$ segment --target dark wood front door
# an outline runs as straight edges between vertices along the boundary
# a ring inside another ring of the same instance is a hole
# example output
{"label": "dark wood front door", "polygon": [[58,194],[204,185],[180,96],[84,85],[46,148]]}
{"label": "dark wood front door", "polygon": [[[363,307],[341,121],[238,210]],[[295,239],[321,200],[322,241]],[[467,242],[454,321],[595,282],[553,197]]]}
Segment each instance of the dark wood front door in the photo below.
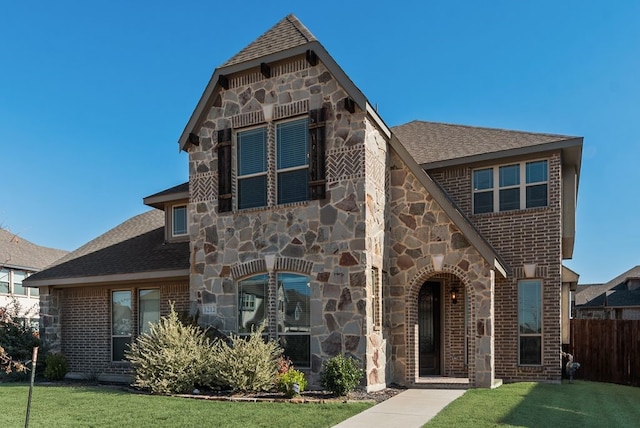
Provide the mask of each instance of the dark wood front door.
{"label": "dark wood front door", "polygon": [[419,351],[419,376],[441,375],[440,361],[441,349],[441,337],[440,298],[440,284],[436,282],[425,282],[422,287],[419,294],[418,299]]}

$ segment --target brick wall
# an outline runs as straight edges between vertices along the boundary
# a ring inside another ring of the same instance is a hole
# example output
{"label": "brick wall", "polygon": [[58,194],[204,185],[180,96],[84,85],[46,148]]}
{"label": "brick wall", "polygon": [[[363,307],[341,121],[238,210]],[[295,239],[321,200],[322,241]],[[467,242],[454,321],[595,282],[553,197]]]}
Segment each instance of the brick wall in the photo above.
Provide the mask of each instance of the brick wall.
{"label": "brick wall", "polygon": [[90,378],[99,375],[125,375],[130,373],[130,367],[128,363],[111,361],[111,290],[132,290],[132,324],[137,331],[137,293],[138,289],[160,288],[161,302],[161,316],[167,315],[170,309],[169,301],[173,301],[177,312],[189,312],[189,286],[187,280],[179,282],[137,285],[133,284],[113,286],[71,288],[59,290],[61,333],[61,352],[67,357],[69,365],[69,372],[83,375]]}
{"label": "brick wall", "polygon": [[[471,214],[472,200],[472,166],[430,172],[431,176],[442,185],[454,201],[488,240],[514,271],[508,279],[496,278],[495,293],[495,351],[496,377],[508,381],[532,379],[536,380],[559,381],[561,377],[561,325],[560,321],[561,299],[561,162],[560,151],[540,155],[537,159],[547,158],[549,162],[549,207],[497,213],[475,215]],[[543,365],[538,367],[518,366],[518,336],[517,289],[518,279],[524,279],[523,266],[527,262],[537,264],[536,277],[543,279]]]}

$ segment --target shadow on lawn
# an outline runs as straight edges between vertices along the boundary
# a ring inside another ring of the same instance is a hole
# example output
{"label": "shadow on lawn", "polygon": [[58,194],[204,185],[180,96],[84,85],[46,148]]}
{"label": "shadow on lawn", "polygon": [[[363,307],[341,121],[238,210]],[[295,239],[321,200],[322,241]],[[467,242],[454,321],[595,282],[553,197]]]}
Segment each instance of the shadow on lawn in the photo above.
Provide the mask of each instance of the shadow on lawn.
{"label": "shadow on lawn", "polygon": [[[78,392],[97,392],[101,394],[112,394],[117,395],[126,394],[130,394],[131,390],[125,385],[107,384],[72,382],[36,382],[34,385],[34,389],[50,388],[54,387],[59,388],[67,388],[71,391]],[[20,388],[29,387],[29,383],[19,382],[11,382],[9,383],[0,383],[0,385],[3,389],[14,388]]]}
{"label": "shadow on lawn", "polygon": [[500,422],[506,424],[521,427],[555,426],[560,427],[583,426],[594,416],[597,408],[584,407],[580,402],[586,392],[585,384],[564,382],[560,384],[536,384],[522,399]]}

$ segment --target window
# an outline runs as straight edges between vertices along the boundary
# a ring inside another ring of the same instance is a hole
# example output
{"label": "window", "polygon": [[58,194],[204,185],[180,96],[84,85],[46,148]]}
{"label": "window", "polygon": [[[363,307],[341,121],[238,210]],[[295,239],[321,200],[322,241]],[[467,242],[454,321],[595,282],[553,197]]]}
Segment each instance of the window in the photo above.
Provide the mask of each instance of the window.
{"label": "window", "polygon": [[242,209],[244,208],[261,207],[267,205],[267,138],[266,127],[240,132],[237,135],[238,189],[238,208]]}
{"label": "window", "polygon": [[9,292],[9,271],[6,269],[0,269],[0,293],[4,293],[8,294]]}
{"label": "window", "polygon": [[288,273],[278,273],[277,278],[277,291],[276,295],[279,301],[283,303],[276,316],[278,324],[278,338],[284,350],[284,354],[298,367],[310,367],[310,290],[309,281],[306,276]]}
{"label": "window", "polygon": [[25,272],[19,271],[15,271],[14,269],[13,274],[13,294],[18,295],[25,296],[27,295],[27,291],[25,287],[24,287],[22,283],[26,276]]}
{"label": "window", "polygon": [[122,361],[124,358],[124,354],[127,344],[131,344],[132,330],[132,306],[131,291],[112,291],[112,361]]}
{"label": "window", "polygon": [[308,186],[308,122],[306,118],[305,119],[281,123],[276,126],[277,148],[276,146],[277,160],[277,198],[278,204],[282,204],[307,200]]}
{"label": "window", "polygon": [[542,361],[542,281],[539,279],[523,280],[518,282],[518,311],[519,345],[519,364],[524,365],[541,365]]}
{"label": "window", "polygon": [[544,207],[548,205],[548,163],[545,159],[537,161],[527,162],[473,170],[473,213],[476,214],[514,210],[538,207]]}
{"label": "window", "polygon": [[151,324],[155,324],[159,322],[160,318],[160,289],[144,289],[139,291],[138,301],[139,311],[138,309],[139,326],[139,333],[149,333]]}
{"label": "window", "polygon": [[172,207],[172,236],[181,236],[187,234],[187,210],[186,205],[181,205]]}
{"label": "window", "polygon": [[[275,294],[276,295],[275,315],[278,339],[284,349],[284,353],[298,367],[310,367],[310,292],[309,281],[306,276],[289,273],[277,273]],[[238,334],[248,334],[267,318],[267,300],[269,279],[268,275],[263,274],[242,280],[238,283]]]}
{"label": "window", "polygon": [[[239,306],[241,309],[238,313],[238,330],[239,334],[245,333],[246,334],[250,333],[260,325],[265,320],[267,301],[266,302],[267,295],[268,275],[258,275],[239,282],[238,286]],[[252,304],[249,306],[248,302]]]}

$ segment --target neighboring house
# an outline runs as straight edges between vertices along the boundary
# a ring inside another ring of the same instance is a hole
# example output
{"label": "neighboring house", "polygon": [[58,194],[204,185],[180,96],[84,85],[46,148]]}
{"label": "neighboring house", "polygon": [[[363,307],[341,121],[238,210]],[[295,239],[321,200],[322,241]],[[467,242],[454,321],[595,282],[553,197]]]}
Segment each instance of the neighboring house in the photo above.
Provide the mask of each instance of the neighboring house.
{"label": "neighboring house", "polygon": [[[146,204],[165,210],[165,216],[144,213],[73,253],[55,267],[30,278],[31,284],[42,287],[42,308],[48,340],[69,356],[73,372],[126,373],[121,348],[142,330],[141,290],[160,289],[153,317],[166,313],[166,300],[182,297],[181,307],[199,315],[200,324],[243,335],[266,320],[266,335],[283,343],[286,355],[306,372],[312,385],[317,385],[324,360],[343,352],[359,359],[366,372],[365,387],[373,391],[394,382],[408,386],[453,380],[488,389],[504,381],[533,380],[560,382],[562,372],[560,350],[568,342],[569,290],[578,276],[562,266],[561,261],[572,257],[575,231],[575,212],[583,138],[415,121],[390,129],[347,75],[301,22],[290,14],[215,71],[179,140],[179,148],[189,153],[189,183],[145,199]],[[156,215],[154,250],[176,249],[152,269],[148,246],[129,244],[138,239],[128,223]]]}
{"label": "neighboring house", "polygon": [[21,310],[19,315],[27,322],[37,328],[38,324],[39,304],[39,289],[27,287],[23,282],[29,276],[45,268],[66,254],[67,251],[38,246],[5,229],[0,228],[0,307],[11,307],[15,300],[18,304]]}
{"label": "neighboring house", "polygon": [[579,285],[574,297],[574,317],[580,319],[617,319],[636,320],[640,319],[640,266],[636,266],[604,284]]}

